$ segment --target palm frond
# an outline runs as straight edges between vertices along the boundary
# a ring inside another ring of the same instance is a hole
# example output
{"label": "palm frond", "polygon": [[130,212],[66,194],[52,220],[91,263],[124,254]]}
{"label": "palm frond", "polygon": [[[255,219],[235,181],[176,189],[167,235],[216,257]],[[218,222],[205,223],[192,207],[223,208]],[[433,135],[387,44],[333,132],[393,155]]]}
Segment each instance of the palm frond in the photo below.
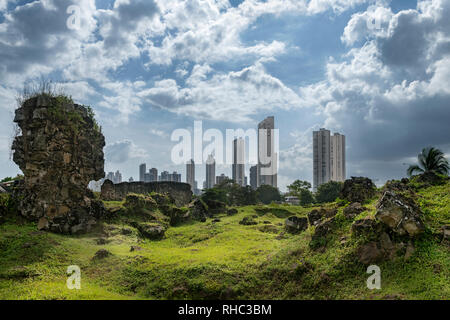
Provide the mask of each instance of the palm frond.
{"label": "palm frond", "polygon": [[413,176],[412,175],[417,172],[419,173],[423,173],[424,171],[424,169],[423,169],[417,165],[411,165],[407,170],[408,177],[409,176]]}

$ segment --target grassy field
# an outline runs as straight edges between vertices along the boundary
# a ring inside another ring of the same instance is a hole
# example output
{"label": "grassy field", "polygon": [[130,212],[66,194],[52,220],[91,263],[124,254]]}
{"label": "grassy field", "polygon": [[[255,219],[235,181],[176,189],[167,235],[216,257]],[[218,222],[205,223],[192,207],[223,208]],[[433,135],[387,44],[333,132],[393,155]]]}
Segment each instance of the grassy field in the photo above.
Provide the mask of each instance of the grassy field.
{"label": "grassy field", "polygon": [[[443,186],[432,187],[419,191],[419,201],[424,212],[427,230],[415,243],[416,250],[412,258],[407,261],[400,259],[379,264],[382,274],[382,290],[369,290],[366,286],[366,267],[357,262],[354,252],[362,240],[352,236],[350,230],[352,222],[344,219],[341,207],[337,216],[339,227],[329,239],[324,249],[314,251],[309,245],[314,227],[310,228],[298,235],[284,234],[284,219],[291,215],[305,216],[312,208],[278,205],[267,206],[264,213],[252,206],[238,208],[238,214],[231,216],[218,216],[221,222],[190,222],[169,228],[163,240],[158,241],[142,240],[135,229],[123,223],[121,219],[102,224],[97,231],[84,236],[66,236],[37,231],[35,224],[11,217],[0,226],[0,299],[388,299],[450,299],[450,253],[448,245],[440,243],[433,234],[444,224],[450,224],[450,183]],[[81,290],[69,290],[66,286],[66,270],[71,264],[81,267]],[[246,226],[238,223],[243,217],[256,215],[257,225]],[[106,249],[113,254],[103,259],[92,259],[99,249]],[[368,206],[370,210],[361,214],[358,218],[375,214],[375,199]],[[112,207],[122,206],[120,202],[106,204]],[[138,246],[138,250],[130,251],[131,246]]]}

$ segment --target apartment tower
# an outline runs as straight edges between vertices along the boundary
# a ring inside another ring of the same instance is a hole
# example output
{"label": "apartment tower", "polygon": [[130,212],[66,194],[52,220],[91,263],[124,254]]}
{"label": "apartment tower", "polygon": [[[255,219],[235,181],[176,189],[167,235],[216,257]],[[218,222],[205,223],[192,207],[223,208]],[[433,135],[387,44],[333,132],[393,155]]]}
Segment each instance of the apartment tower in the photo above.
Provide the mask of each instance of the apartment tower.
{"label": "apartment tower", "polygon": [[232,176],[232,180],[236,183],[241,186],[245,186],[245,140],[242,138],[238,138],[233,141],[233,153]]}
{"label": "apartment tower", "polygon": [[186,163],[186,182],[191,185],[191,190],[194,191],[195,187],[195,164],[192,158],[191,160]]}
{"label": "apartment tower", "polygon": [[258,154],[257,177],[257,187],[266,184],[277,188],[277,155],[275,152],[274,129],[274,117],[270,116],[258,124]]}
{"label": "apartment tower", "polygon": [[205,188],[208,189],[213,188],[215,184],[215,177],[216,179],[215,170],[215,160],[212,154],[210,155],[209,155],[207,160],[206,163],[206,175]]}

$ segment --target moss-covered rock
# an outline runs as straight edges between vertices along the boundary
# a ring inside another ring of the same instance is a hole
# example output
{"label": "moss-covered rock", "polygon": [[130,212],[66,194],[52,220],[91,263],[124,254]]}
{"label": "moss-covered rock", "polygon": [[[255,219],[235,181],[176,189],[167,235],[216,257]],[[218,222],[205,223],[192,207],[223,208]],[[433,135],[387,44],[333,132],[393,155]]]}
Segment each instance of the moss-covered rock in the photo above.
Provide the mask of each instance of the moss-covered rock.
{"label": "moss-covered rock", "polygon": [[163,238],[166,230],[166,228],[160,224],[156,223],[150,223],[145,222],[141,223],[133,223],[133,226],[138,230],[140,235],[144,238],[152,240],[159,240]]}
{"label": "moss-covered rock", "polygon": [[376,193],[376,187],[372,180],[368,178],[362,177],[351,177],[351,179],[345,180],[343,188],[341,191],[340,198],[349,201],[350,203],[355,202],[363,203],[368,200],[374,197]]}

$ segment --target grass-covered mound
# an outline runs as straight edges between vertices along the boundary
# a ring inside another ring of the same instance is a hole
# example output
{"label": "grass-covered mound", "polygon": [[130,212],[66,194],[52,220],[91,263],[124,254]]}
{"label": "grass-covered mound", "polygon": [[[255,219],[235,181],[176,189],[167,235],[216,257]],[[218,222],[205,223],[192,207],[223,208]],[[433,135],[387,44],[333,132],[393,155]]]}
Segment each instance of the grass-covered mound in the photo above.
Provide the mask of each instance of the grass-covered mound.
{"label": "grass-covered mound", "polygon": [[[415,251],[407,261],[402,257],[377,264],[381,270],[381,290],[368,290],[366,267],[354,256],[357,249],[365,239],[351,234],[352,221],[375,216],[376,197],[364,204],[368,209],[351,220],[344,217],[344,210],[349,204],[337,206],[335,229],[318,248],[310,244],[316,227],[312,226],[296,235],[285,232],[284,221],[290,216],[306,217],[314,208],[278,205],[240,207],[235,214],[219,214],[203,223],[195,221],[178,221],[171,225],[167,215],[158,206],[151,208],[150,203],[142,204],[143,210],[134,216],[126,214],[127,204],[120,202],[105,203],[108,209],[115,213],[114,218],[104,222],[95,232],[80,236],[66,236],[36,231],[36,225],[8,213],[0,227],[0,298],[7,299],[256,299],[450,299],[450,246],[439,236],[442,226],[450,224],[450,185],[448,181],[444,184],[417,187],[418,201],[423,212],[425,231],[414,240]],[[159,240],[146,239],[132,223],[157,223],[166,226],[165,235]],[[78,265],[81,269],[81,290],[69,290],[66,286],[68,265]],[[101,248],[112,253],[101,259],[93,258]],[[240,224],[246,218],[257,224]],[[333,209],[335,203],[326,205]]]}

